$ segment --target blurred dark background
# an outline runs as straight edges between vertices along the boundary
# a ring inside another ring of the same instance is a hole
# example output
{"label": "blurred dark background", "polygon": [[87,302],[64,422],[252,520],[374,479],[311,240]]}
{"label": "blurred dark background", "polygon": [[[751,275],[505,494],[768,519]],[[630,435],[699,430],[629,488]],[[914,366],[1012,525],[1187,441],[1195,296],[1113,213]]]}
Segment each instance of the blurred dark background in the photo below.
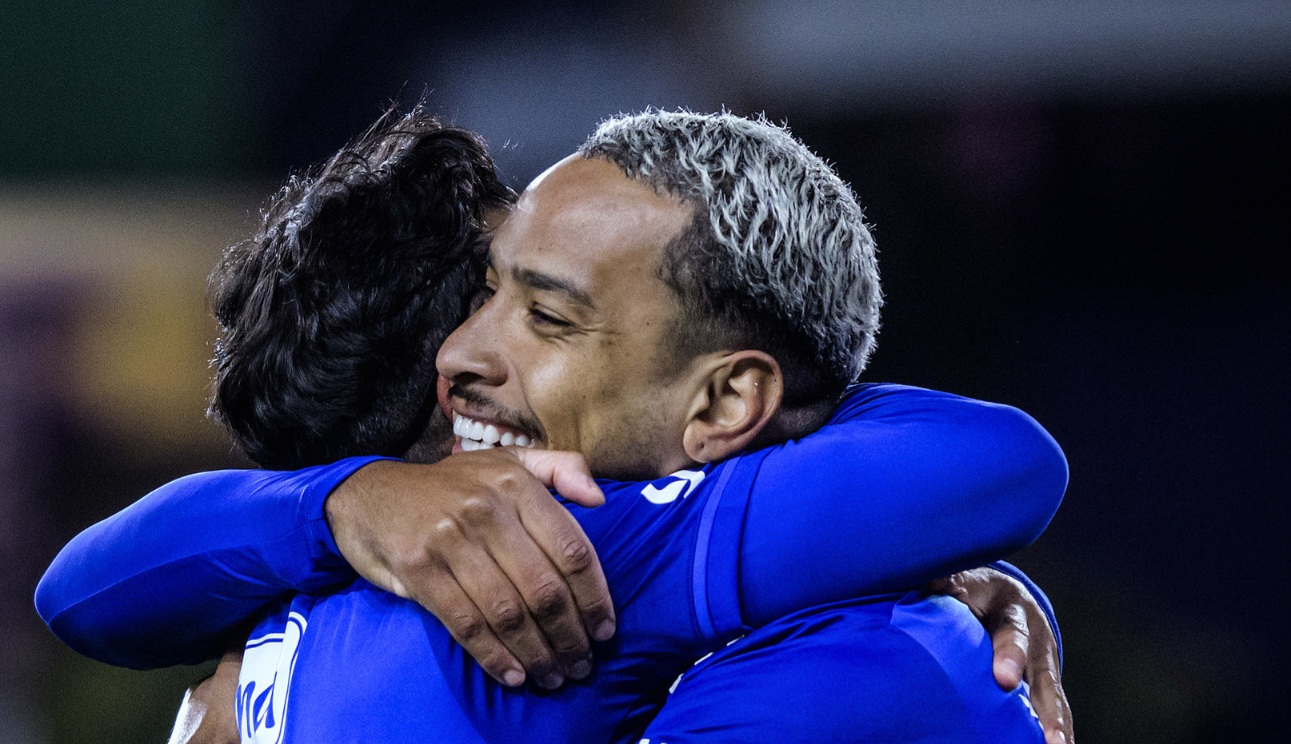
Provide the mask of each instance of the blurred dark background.
{"label": "blurred dark background", "polygon": [[516,188],[574,148],[602,116],[649,105],[756,113],[783,120],[855,186],[878,237],[887,298],[884,333],[867,378],[907,382],[1018,405],[1036,416],[1063,445],[1072,467],[1068,497],[1046,536],[1015,559],[1052,594],[1066,638],[1065,680],[1082,742],[1284,742],[1288,654],[1281,597],[1287,578],[1289,428],[1287,251],[1291,244],[1291,4],[1283,2],[837,2],[545,2],[364,2],[343,0],[46,2],[15,0],[0,11],[0,649],[0,742],[163,742],[183,687],[201,671],[127,672],[80,659],[57,643],[30,609],[34,584],[56,551],[76,532],[180,473],[243,464],[203,413],[213,330],[203,303],[204,277],[222,248],[250,231],[258,205],[290,172],[334,151],[392,103],[425,97],[440,114],[486,134]]}

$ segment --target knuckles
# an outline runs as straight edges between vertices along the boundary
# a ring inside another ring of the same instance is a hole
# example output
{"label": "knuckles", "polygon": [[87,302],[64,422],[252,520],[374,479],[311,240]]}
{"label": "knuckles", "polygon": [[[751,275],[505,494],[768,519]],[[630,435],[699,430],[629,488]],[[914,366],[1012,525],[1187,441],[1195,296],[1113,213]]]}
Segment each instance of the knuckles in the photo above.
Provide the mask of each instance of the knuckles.
{"label": "knuckles", "polygon": [[468,645],[472,642],[484,636],[487,626],[482,618],[473,614],[458,613],[445,620],[445,625],[457,640],[464,645]]}
{"label": "knuckles", "polygon": [[513,495],[526,490],[524,486],[528,485],[521,477],[531,480],[533,478],[516,463],[512,463],[507,467],[500,467],[493,472],[489,478],[489,487],[493,492],[503,496]]}
{"label": "knuckles", "polygon": [[569,537],[563,540],[558,551],[561,563],[560,568],[567,574],[581,573],[590,569],[595,563],[595,556],[589,543],[584,539]]}
{"label": "knuckles", "polygon": [[529,599],[530,607],[536,617],[543,620],[553,619],[563,613],[569,605],[566,596],[563,583],[552,579],[543,583],[534,589]]}
{"label": "knuckles", "polygon": [[493,524],[496,520],[498,513],[498,507],[493,500],[481,495],[474,495],[462,500],[459,509],[459,518],[463,524],[474,527],[481,527]]}
{"label": "knuckles", "polygon": [[509,601],[503,601],[494,605],[489,612],[489,621],[494,630],[501,634],[510,634],[520,630],[525,625],[526,615],[523,609],[516,603]]}
{"label": "knuckles", "polygon": [[[422,575],[437,571],[440,567],[439,554],[425,541],[413,541],[399,546],[392,552],[390,561],[391,571],[396,577],[414,575]],[[437,538],[436,545],[446,541],[450,533],[456,533],[455,529],[445,526],[437,523],[431,528]]]}
{"label": "knuckles", "polygon": [[449,516],[444,516],[435,520],[431,527],[432,534],[438,538],[450,538],[459,536],[461,533],[460,525],[457,520]]}
{"label": "knuckles", "polygon": [[582,611],[585,617],[589,619],[589,624],[594,624],[606,619],[611,619],[614,617],[612,601],[607,596],[586,604],[582,607]]}
{"label": "knuckles", "polygon": [[555,670],[555,660],[551,657],[545,654],[535,656],[521,660],[523,665],[530,673],[534,678],[540,680]]}

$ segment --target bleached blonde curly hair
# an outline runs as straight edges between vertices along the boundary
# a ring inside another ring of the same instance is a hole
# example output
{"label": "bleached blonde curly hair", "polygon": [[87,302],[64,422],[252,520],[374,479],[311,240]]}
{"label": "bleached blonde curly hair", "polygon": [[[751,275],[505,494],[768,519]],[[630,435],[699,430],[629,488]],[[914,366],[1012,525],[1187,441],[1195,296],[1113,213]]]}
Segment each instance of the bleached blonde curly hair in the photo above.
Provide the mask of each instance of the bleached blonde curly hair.
{"label": "bleached blonde curly hair", "polygon": [[678,329],[682,341],[696,347],[761,348],[777,358],[786,376],[786,403],[813,401],[838,392],[861,374],[875,345],[882,302],[875,244],[853,191],[829,165],[783,127],[760,117],[649,110],[641,113],[604,120],[580,149],[580,155],[613,161],[628,176],[695,205],[695,221],[666,249],[660,276],[681,298],[687,328]]}

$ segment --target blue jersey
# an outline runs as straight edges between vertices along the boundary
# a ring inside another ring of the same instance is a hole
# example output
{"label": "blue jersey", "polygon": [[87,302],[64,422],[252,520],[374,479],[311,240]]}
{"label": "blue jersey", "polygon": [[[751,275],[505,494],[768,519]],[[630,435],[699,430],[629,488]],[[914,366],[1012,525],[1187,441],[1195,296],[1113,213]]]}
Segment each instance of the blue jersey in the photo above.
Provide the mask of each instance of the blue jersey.
{"label": "blue jersey", "polygon": [[[1006,554],[1033,540],[1047,523],[1065,490],[1066,466],[1054,443],[1032,420],[1012,409],[913,388],[870,384],[851,392],[827,427],[800,440],[645,484],[602,483],[608,501],[597,509],[570,508],[596,547],[607,576],[620,622],[616,638],[596,648],[598,663],[591,677],[553,692],[506,689],[481,672],[435,619],[414,605],[352,579],[322,523],[322,500],[334,485],[369,460],[361,459],[292,474],[220,473],[183,478],[80,536],[62,552],[38,589],[37,604],[52,629],[76,649],[112,663],[149,667],[210,656],[246,617],[280,603],[251,633],[237,703],[244,738],[257,741],[635,741],[664,702],[669,684],[701,655],[718,652],[688,675],[657,721],[669,736],[704,730],[703,717],[685,711],[686,689],[713,685],[722,673],[761,655],[741,653],[805,608],[908,587]],[[945,648],[977,652],[945,662],[942,691],[979,713],[985,705],[1024,708],[1024,699],[1000,692],[990,679],[989,641],[941,602],[904,599],[946,637]],[[809,625],[817,649],[864,649],[868,637],[881,638],[872,604],[817,609],[846,621]],[[854,658],[859,683],[869,691],[870,715],[893,717],[895,703],[882,687],[863,684],[873,669]],[[898,667],[918,671],[928,650],[893,644],[882,654]],[[781,676],[764,682],[819,676],[784,645]],[[783,706],[790,698],[774,695],[783,722],[799,718],[804,709]],[[1035,725],[1016,717],[1012,740],[1029,741]],[[975,664],[971,695],[960,690],[957,671]],[[720,715],[750,722],[732,697]],[[786,740],[769,728],[762,734],[717,739]],[[763,682],[739,673],[732,678],[757,690]],[[1011,740],[971,737],[961,730],[957,741]]]}
{"label": "blue jersey", "polygon": [[641,744],[711,744],[715,742],[829,742],[929,744],[951,742],[1044,742],[1043,732],[1027,698],[1025,686],[1006,693],[993,681],[993,642],[967,606],[951,598],[913,591],[811,608],[765,625],[702,660],[683,676],[661,712],[650,723]]}

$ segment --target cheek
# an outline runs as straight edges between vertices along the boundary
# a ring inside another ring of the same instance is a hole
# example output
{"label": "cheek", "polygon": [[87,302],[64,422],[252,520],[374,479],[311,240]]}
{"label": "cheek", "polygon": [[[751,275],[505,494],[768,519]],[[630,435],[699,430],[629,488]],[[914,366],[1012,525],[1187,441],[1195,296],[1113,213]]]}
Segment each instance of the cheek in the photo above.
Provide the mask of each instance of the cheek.
{"label": "cheek", "polygon": [[552,421],[559,420],[562,430],[573,446],[581,450],[596,446],[598,439],[621,436],[623,428],[635,425],[636,418],[633,403],[649,389],[648,377],[639,361],[626,354],[627,348],[619,345],[613,340],[606,340],[589,349],[578,349],[581,353],[564,356],[560,364],[544,382],[549,384]]}
{"label": "cheek", "polygon": [[664,411],[666,404],[656,400],[657,396],[646,394],[616,401],[616,405],[606,410],[591,423],[594,427],[586,432],[586,447],[584,451],[596,474],[626,480],[643,480],[660,476],[673,469],[678,460],[675,454],[679,440],[678,433],[669,426]]}
{"label": "cheek", "polygon": [[526,404],[545,433],[549,447],[567,450],[579,450],[582,437],[579,432],[585,428],[582,421],[586,412],[595,410],[600,383],[578,359],[544,342],[531,349],[518,351],[526,356],[523,370],[520,374]]}

